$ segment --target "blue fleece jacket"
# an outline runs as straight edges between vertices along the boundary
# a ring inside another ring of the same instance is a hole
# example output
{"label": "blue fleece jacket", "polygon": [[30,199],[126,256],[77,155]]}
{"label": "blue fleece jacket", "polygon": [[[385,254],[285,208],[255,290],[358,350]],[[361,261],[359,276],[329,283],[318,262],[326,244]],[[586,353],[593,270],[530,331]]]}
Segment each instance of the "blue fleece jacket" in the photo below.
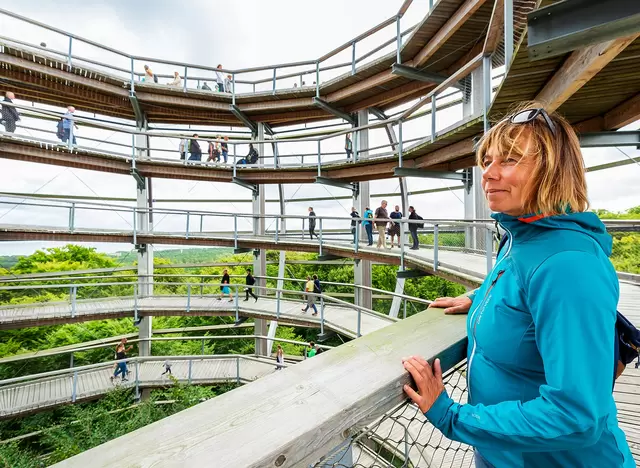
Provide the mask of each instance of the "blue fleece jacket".
{"label": "blue fleece jacket", "polygon": [[613,243],[600,220],[592,213],[574,213],[549,217],[533,216],[517,218],[502,214],[493,215],[507,233],[508,238],[492,271],[474,296],[467,323],[467,333],[469,338],[467,379],[469,391],[468,404],[457,404],[444,391],[425,415],[448,438],[474,446],[486,461],[497,468],[508,467],[636,467],[623,433],[618,426],[616,407],[612,394],[614,355],[614,331],[619,291],[617,275],[608,258]]}

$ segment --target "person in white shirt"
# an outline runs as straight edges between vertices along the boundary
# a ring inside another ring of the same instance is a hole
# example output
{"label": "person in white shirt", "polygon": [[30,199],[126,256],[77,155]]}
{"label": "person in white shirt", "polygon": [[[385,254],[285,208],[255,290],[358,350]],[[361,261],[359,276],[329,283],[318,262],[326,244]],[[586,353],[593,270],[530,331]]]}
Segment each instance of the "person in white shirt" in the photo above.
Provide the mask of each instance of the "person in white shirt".
{"label": "person in white shirt", "polygon": [[224,92],[224,83],[225,81],[224,76],[222,70],[222,65],[218,63],[217,69],[219,69],[216,73],[216,82],[218,87],[218,91],[220,92]]}

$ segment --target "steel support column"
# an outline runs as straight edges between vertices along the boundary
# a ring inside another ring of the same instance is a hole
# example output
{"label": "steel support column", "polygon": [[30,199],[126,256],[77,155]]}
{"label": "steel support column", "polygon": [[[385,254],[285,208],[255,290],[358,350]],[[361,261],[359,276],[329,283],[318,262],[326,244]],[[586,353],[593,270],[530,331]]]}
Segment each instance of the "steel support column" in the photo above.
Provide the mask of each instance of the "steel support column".
{"label": "steel support column", "polygon": [[[137,289],[138,299],[145,297],[153,296],[153,276],[154,271],[153,250],[153,244],[135,245],[138,252],[137,259],[138,288]],[[136,191],[137,209],[138,207],[136,223],[137,229],[142,232],[148,232],[152,230],[152,218],[149,210],[152,208],[149,193],[151,189],[151,178],[144,178],[144,187],[137,186]],[[147,356],[151,355],[151,341],[143,341],[152,337],[152,316],[145,316],[139,320],[139,355],[142,356]]]}
{"label": "steel support column", "polygon": [[[272,338],[275,338],[278,325],[278,320],[273,320],[269,323],[268,336],[271,339],[267,341],[267,348],[266,352],[267,356],[272,356],[273,344]],[[279,200],[280,214],[283,216],[286,214],[286,209],[284,189],[284,185],[280,184],[278,186]],[[278,278],[284,278],[286,262],[286,251],[281,250],[279,254],[279,259]],[[279,234],[281,235],[286,233],[286,219],[283,217],[279,224]],[[276,286],[279,291],[284,288],[284,279],[278,279]],[[281,310],[278,306],[277,311]]]}
{"label": "steel support column", "polygon": [[[367,260],[360,260],[355,262],[354,267],[354,283],[360,285],[371,287],[372,283],[372,272],[371,261]],[[354,197],[353,204],[362,216],[367,207],[371,207],[370,192],[370,182],[359,182],[359,190],[354,193]],[[355,304],[370,309],[372,308],[372,295],[371,290],[355,289]],[[369,134],[367,129],[356,132],[355,138],[358,138],[358,148],[362,158],[368,158],[369,138]],[[358,126],[363,126],[369,124],[369,114],[367,110],[358,111]],[[363,228],[359,227],[360,231],[359,239],[366,239],[366,235]]]}
{"label": "steel support column", "polygon": [[[265,186],[261,184],[257,186],[257,191],[252,192],[252,201],[253,213],[262,215],[265,214]],[[266,276],[266,253],[264,249],[254,250],[253,273],[256,276]],[[265,234],[265,219],[256,217],[253,220],[253,234],[256,236],[261,236]],[[255,351],[257,355],[267,356],[267,340],[255,339]],[[263,336],[267,334],[267,322],[263,319],[255,319],[255,334]],[[257,123],[257,140],[264,140],[265,126],[261,123]],[[256,280],[257,294],[264,294],[264,290],[259,288],[265,286],[265,280],[261,278]],[[258,150],[260,155],[264,155],[264,143],[258,143]],[[262,157],[257,164],[262,165]]]}

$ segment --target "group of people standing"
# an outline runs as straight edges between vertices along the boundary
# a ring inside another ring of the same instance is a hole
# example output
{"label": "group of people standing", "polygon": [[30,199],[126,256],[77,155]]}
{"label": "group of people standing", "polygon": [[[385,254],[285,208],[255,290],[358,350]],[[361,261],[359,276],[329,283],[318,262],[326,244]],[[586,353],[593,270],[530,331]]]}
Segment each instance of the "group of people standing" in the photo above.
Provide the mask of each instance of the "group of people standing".
{"label": "group of people standing", "polygon": [[[222,65],[218,63],[215,73],[215,82],[213,90],[204,80],[203,84],[198,86],[200,90],[229,93],[232,93],[232,75],[228,74],[225,76],[222,70]],[[156,76],[148,65],[144,65],[145,73],[141,80],[142,82],[149,83],[159,83],[157,74]],[[182,79],[178,71],[175,71],[173,80],[167,84],[170,86],[177,87],[182,87],[183,85]]]}
{"label": "group of people standing", "polygon": [[[215,140],[208,141],[208,157],[205,163],[228,163],[229,147],[229,136],[222,138],[219,134]],[[179,146],[180,159],[184,160],[201,162],[203,153],[198,140],[199,136],[197,133],[192,135],[192,139],[186,138],[181,139]],[[259,155],[253,144],[249,144],[249,151],[246,157],[236,162],[236,165],[241,165],[254,164],[259,160]]]}
{"label": "group of people standing", "polygon": [[[386,241],[386,234],[390,236],[391,244],[389,248],[393,248],[395,239],[397,238],[397,247],[400,248],[401,244],[401,224],[398,220],[402,219],[403,215],[398,205],[395,205],[394,210],[390,214],[387,210],[387,200],[382,200],[381,205],[374,212],[367,206],[361,218],[356,208],[352,206],[350,216],[353,218],[351,222],[351,232],[353,237],[352,244],[358,242],[357,228],[359,223],[364,227],[367,236],[368,246],[373,246],[373,226],[375,225],[378,234],[377,249],[387,248]],[[419,246],[418,229],[423,228],[423,223],[415,222],[410,222],[408,227],[412,240],[411,250],[418,250]],[[316,214],[313,207],[308,207],[308,228],[310,239],[314,237],[318,238],[318,234],[315,232],[316,224]],[[423,219],[416,211],[414,207],[410,205],[409,210],[410,214],[408,220],[418,221]]]}

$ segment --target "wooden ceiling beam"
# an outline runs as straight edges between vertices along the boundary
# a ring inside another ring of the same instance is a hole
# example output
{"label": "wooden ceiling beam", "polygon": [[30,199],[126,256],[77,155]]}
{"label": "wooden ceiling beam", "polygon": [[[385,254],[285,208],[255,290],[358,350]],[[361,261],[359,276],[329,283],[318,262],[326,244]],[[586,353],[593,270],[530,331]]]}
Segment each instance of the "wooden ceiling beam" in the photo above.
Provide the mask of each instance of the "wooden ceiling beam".
{"label": "wooden ceiling beam", "polygon": [[495,0],[493,10],[483,48],[483,55],[488,55],[493,53],[497,48],[502,38],[504,29],[504,0]]}
{"label": "wooden ceiling beam", "polygon": [[430,153],[415,159],[415,166],[419,168],[424,168],[434,166],[439,164],[448,163],[454,160],[471,155],[475,152],[473,138],[467,138],[467,139],[460,141],[434,151]]}
{"label": "wooden ceiling beam", "polygon": [[541,102],[548,111],[555,111],[599,72],[640,35],[640,33],[586,47],[572,52],[559,69],[536,96],[535,100]]}
{"label": "wooden ceiling beam", "polygon": [[424,66],[431,56],[433,56],[446,41],[457,31],[461,28],[464,24],[487,0],[466,0],[432,38],[413,59],[413,65],[417,68]]}
{"label": "wooden ceiling beam", "polygon": [[345,107],[345,112],[354,112],[372,107],[381,107],[402,100],[408,96],[412,96],[417,93],[424,94],[434,88],[434,84],[417,81],[411,82],[381,93]]}

